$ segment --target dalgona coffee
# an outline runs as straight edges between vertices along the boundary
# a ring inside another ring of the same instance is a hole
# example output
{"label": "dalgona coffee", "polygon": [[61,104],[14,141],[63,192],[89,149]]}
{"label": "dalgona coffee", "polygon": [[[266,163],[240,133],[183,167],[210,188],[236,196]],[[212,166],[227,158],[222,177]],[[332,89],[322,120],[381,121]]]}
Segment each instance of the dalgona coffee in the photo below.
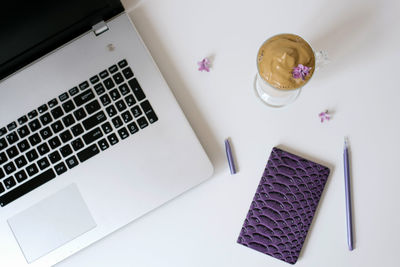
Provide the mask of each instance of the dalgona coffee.
{"label": "dalgona coffee", "polygon": [[[261,47],[258,52],[257,63],[259,75],[272,86],[279,89],[287,90],[301,88],[312,76],[315,69],[315,56],[313,51],[309,44],[305,40],[298,36],[293,34],[280,34],[268,39]],[[311,68],[309,73],[304,79],[293,77],[293,69],[300,64]]]}

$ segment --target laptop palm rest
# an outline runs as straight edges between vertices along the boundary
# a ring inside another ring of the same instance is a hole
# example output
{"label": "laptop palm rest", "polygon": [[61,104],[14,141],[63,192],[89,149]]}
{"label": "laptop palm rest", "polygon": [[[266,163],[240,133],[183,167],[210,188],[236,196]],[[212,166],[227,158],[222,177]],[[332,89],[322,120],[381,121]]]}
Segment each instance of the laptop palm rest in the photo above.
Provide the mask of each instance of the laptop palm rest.
{"label": "laptop palm rest", "polygon": [[28,263],[30,263],[68,242],[96,227],[96,224],[89,211],[88,208],[81,195],[76,184],[72,184],[59,191],[31,207],[8,219],[8,223]]}

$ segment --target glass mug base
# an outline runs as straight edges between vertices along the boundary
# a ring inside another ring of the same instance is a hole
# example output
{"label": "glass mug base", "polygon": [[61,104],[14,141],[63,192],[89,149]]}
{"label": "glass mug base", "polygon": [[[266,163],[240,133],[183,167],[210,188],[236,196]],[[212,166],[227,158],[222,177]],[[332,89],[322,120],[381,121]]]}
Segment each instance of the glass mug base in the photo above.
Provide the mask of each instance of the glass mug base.
{"label": "glass mug base", "polygon": [[254,80],[254,87],[256,94],[259,98],[262,101],[268,106],[277,108],[285,106],[295,101],[301,92],[301,88],[290,90],[282,90],[276,89],[271,86],[267,86],[260,76],[257,73]]}

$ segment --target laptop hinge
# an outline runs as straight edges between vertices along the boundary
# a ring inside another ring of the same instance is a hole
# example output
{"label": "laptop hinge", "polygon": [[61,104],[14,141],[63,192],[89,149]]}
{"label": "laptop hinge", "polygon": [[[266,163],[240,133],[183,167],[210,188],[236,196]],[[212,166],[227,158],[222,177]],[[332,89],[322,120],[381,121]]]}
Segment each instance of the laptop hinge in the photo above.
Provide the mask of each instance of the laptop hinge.
{"label": "laptop hinge", "polygon": [[108,26],[107,25],[104,21],[100,21],[100,22],[92,26],[92,29],[95,35],[97,36],[103,33],[108,30],[109,30]]}

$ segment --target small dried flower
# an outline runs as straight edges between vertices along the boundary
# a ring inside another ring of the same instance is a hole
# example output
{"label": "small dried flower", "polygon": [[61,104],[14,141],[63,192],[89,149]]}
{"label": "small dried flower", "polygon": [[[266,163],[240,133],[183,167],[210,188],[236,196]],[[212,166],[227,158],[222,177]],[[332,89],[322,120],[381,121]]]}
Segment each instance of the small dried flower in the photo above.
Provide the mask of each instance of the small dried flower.
{"label": "small dried flower", "polygon": [[325,119],[326,120],[328,121],[332,118],[331,117],[327,109],[326,111],[319,113],[319,115],[318,115],[321,121],[321,123],[323,123]]}
{"label": "small dried flower", "polygon": [[209,72],[210,70],[210,62],[208,58],[204,58],[203,60],[197,63],[199,66],[198,70],[201,71],[205,71]]}
{"label": "small dried flower", "polygon": [[292,73],[293,77],[293,78],[297,79],[302,78],[304,81],[305,79],[305,78],[309,73],[311,69],[311,67],[308,67],[301,64],[298,65],[298,66],[294,68]]}

